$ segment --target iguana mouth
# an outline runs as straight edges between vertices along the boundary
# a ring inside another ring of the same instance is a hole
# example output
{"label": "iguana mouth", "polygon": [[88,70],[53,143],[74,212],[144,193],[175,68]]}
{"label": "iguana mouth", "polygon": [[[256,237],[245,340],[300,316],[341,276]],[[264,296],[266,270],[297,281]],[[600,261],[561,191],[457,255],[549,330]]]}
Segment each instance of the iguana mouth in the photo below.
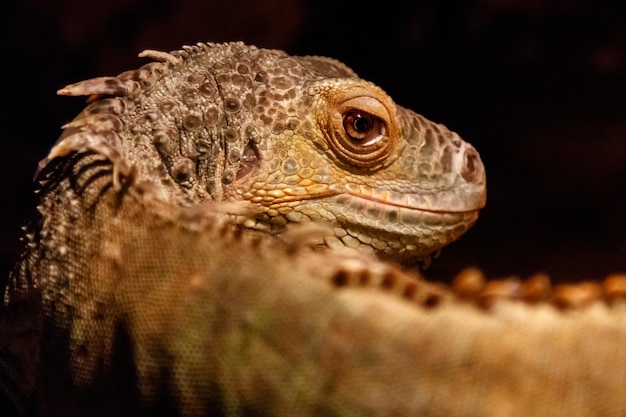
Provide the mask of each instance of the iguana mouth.
{"label": "iguana mouth", "polygon": [[369,196],[365,197],[360,195],[347,194],[335,197],[334,202],[338,208],[336,212],[339,218],[345,218],[347,223],[354,224],[369,228],[382,230],[392,233],[396,233],[404,235],[420,236],[429,235],[438,229],[447,230],[462,224],[468,227],[475,222],[478,216],[479,208],[466,210],[452,209],[448,210],[436,209],[423,205],[419,206],[404,204],[398,204],[398,200],[383,200]]}
{"label": "iguana mouth", "polygon": [[332,199],[334,204],[346,206],[348,199],[358,205],[357,201],[362,201],[362,205],[369,204],[369,208],[375,209],[377,207],[399,208],[417,212],[426,212],[441,215],[447,213],[470,213],[477,212],[485,206],[486,198],[485,192],[479,192],[475,189],[466,189],[451,191],[435,191],[428,193],[407,193],[389,190],[376,190],[370,187],[346,185],[338,187],[321,185],[319,190],[307,189],[308,193],[294,192],[287,188],[279,190],[281,196],[276,196],[270,200],[270,206],[277,206],[303,202],[307,200],[322,201]]}
{"label": "iguana mouth", "polygon": [[474,190],[450,192],[418,193],[405,193],[394,191],[379,191],[369,188],[361,187],[360,193],[348,192],[350,196],[355,198],[373,202],[383,206],[403,208],[416,211],[444,214],[445,213],[459,213],[474,212],[479,210],[485,206],[485,198],[484,193],[478,193]]}
{"label": "iguana mouth", "polygon": [[278,207],[297,203],[295,211],[309,211],[308,207],[316,206],[315,211],[320,211],[319,205],[340,223],[401,234],[418,235],[431,233],[436,229],[448,229],[465,224],[465,231],[476,221],[479,211],[484,205],[484,197],[476,193],[469,193],[464,197],[462,193],[417,194],[406,194],[394,191],[377,191],[362,186],[359,194],[351,190],[339,190],[327,189],[322,192],[306,195],[286,195],[272,200],[272,207]]}
{"label": "iguana mouth", "polygon": [[[479,209],[439,211],[402,205],[397,201],[382,200],[378,198],[343,193],[317,201],[309,210],[319,213],[326,212],[328,218],[334,218],[334,237],[326,240],[326,245],[333,246],[341,241],[344,246],[357,247],[369,247],[382,257],[402,262],[428,260],[429,255],[456,240],[468,230],[478,219]],[[302,213],[307,215],[307,208]]]}

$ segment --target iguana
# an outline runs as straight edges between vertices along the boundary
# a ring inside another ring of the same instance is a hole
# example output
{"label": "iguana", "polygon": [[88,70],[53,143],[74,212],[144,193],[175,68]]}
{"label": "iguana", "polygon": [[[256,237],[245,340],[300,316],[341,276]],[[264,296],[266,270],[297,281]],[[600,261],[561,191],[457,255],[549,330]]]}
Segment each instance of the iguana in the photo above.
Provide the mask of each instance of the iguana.
{"label": "iguana", "polygon": [[395,104],[378,86],[360,79],[343,63],[323,57],[298,57],[238,43],[199,44],[168,53],[149,51],[140,54],[157,60],[134,71],[80,82],[60,90],[61,95],[89,95],[89,106],[69,124],[37,172],[39,206],[24,235],[25,250],[8,282],[0,324],[0,385],[5,413],[54,416],[181,415],[409,416],[626,415],[626,313],[624,277],[615,275],[600,286],[570,286],[552,290],[542,277],[523,284],[512,281],[484,283],[479,273],[469,271],[448,288],[423,280],[416,271],[398,265],[423,262],[472,226],[485,202],[485,171],[476,150],[451,131]]}

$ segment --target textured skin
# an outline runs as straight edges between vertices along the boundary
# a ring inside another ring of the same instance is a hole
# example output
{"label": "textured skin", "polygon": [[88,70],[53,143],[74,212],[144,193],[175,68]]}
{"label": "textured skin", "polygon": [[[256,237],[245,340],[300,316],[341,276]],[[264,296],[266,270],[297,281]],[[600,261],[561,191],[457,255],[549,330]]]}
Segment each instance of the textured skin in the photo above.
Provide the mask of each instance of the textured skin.
{"label": "textured skin", "polygon": [[[183,206],[209,201],[243,201],[256,214],[256,224],[249,222],[245,226],[280,232],[287,223],[321,219],[330,223],[335,232],[323,238],[326,245],[369,248],[397,259],[401,257],[412,261],[424,257],[456,239],[473,224],[485,202],[485,174],[477,152],[453,132],[395,104],[379,87],[357,78],[351,70],[335,60],[318,57],[291,57],[280,51],[258,49],[238,43],[219,45],[200,44],[172,55],[148,51],[141,54],[163,60],[166,64],[154,63],[118,76],[94,79],[66,87],[59,92],[68,95],[110,94],[123,96],[96,101],[65,129],[64,140],[53,152],[53,156],[81,146],[112,147],[136,167],[138,178],[159,188],[170,205]],[[370,123],[370,131],[348,133],[355,123]]]}
{"label": "textured skin", "polygon": [[[452,291],[427,282],[365,252],[371,251],[398,260],[426,257],[470,227],[484,203],[484,171],[476,152],[451,132],[393,104],[379,88],[359,79],[341,63],[325,58],[298,58],[237,44],[195,46],[177,54],[146,53],[162,61],[116,77],[96,79],[66,87],[61,94],[100,94],[70,125],[39,169],[39,207],[25,235],[25,251],[9,282],[0,323],[1,410],[21,415],[82,416],[147,415],[380,416],[518,415],[609,416],[626,414],[626,308],[619,280],[606,283],[603,297],[588,297],[576,308],[576,295],[546,296],[532,285],[523,290],[509,283],[476,284],[472,276],[458,282],[456,293],[480,303],[459,301]],[[523,297],[538,304],[499,299]],[[325,242],[329,249],[310,249]]]}

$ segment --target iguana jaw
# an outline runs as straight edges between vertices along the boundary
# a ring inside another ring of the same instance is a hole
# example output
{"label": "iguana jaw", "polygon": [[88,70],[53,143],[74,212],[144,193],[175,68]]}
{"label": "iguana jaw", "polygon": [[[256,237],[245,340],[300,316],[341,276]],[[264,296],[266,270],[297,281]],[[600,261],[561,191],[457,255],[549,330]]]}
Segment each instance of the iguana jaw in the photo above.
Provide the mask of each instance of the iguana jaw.
{"label": "iguana jaw", "polygon": [[[328,187],[325,191],[305,196],[290,196],[286,193],[280,198],[273,200],[260,216],[261,223],[276,225],[287,222],[301,223],[308,221],[321,221],[330,223],[332,233],[324,238],[325,245],[331,247],[346,246],[375,252],[383,257],[403,262],[427,259],[429,255],[459,238],[476,222],[480,209],[484,203],[484,198],[475,197],[471,204],[466,204],[462,198],[453,194],[438,201],[431,195],[408,195],[392,192],[372,191],[356,194],[347,187]],[[258,222],[254,228],[264,228]]]}
{"label": "iguana jaw", "polygon": [[411,193],[388,190],[379,190],[366,186],[346,185],[346,193],[353,197],[370,201],[388,207],[399,207],[422,212],[441,213],[461,213],[477,211],[483,208],[486,202],[486,193],[484,187],[455,187],[452,191],[438,190]]}
{"label": "iguana jaw", "polygon": [[358,240],[360,244],[373,247],[375,251],[381,255],[398,260],[421,259],[456,240],[468,230],[477,220],[479,213],[479,209],[461,210],[433,210],[427,205],[417,206],[401,205],[396,202],[382,201],[374,198],[347,194],[335,198],[333,204],[336,209],[336,217],[348,234]]}

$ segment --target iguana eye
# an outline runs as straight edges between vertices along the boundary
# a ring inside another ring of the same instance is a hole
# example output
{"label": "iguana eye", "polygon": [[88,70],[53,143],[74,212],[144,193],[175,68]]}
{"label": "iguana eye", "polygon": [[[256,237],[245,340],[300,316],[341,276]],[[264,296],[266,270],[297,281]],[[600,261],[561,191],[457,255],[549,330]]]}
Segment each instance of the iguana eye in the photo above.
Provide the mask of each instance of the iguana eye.
{"label": "iguana eye", "polygon": [[345,113],[343,117],[343,123],[344,129],[348,137],[356,144],[363,146],[369,146],[374,144],[382,139],[386,133],[385,123],[377,117],[365,112],[357,110],[352,110]]}
{"label": "iguana eye", "polygon": [[367,84],[328,90],[325,98],[327,107],[323,114],[331,117],[321,119],[327,123],[324,133],[329,150],[342,162],[358,169],[376,170],[390,163],[396,156],[396,150],[400,141],[400,135],[395,114],[395,106],[391,100],[381,92]]}

